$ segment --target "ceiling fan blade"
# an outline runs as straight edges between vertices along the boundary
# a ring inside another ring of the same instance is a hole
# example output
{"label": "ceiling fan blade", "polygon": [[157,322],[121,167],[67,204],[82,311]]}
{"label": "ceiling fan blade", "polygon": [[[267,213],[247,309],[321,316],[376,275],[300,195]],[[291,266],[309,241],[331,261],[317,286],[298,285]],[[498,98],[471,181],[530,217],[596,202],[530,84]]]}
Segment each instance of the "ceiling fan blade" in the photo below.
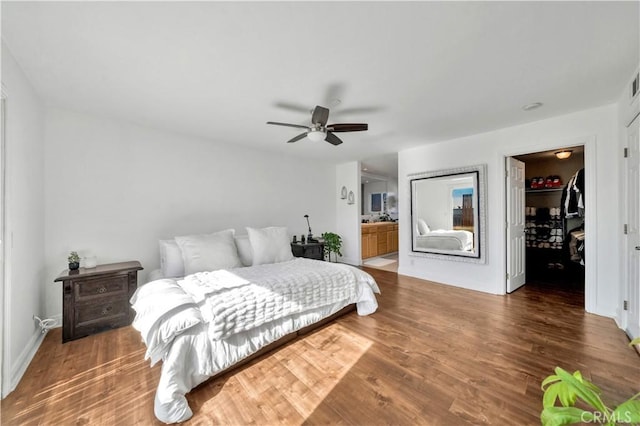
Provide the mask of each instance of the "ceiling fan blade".
{"label": "ceiling fan blade", "polygon": [[303,113],[307,114],[312,110],[310,107],[298,104],[286,102],[276,102],[275,106],[280,108]]}
{"label": "ceiling fan blade", "polygon": [[293,143],[306,137],[307,136],[307,132],[303,132],[305,133],[300,134],[293,138],[286,142],[289,143]]}
{"label": "ceiling fan blade", "polygon": [[325,108],[321,106],[316,106],[313,111],[312,118],[312,124],[319,124],[324,127],[327,123],[329,115],[329,109]]}
{"label": "ceiling fan blade", "polygon": [[334,116],[340,114],[352,114],[371,113],[375,113],[383,110],[382,107],[371,106],[373,107],[357,107],[337,109],[333,111]]}
{"label": "ceiling fan blade", "polygon": [[345,132],[364,131],[368,130],[368,124],[364,123],[341,123],[339,124],[334,124],[327,126],[327,130],[328,129],[333,132]]}
{"label": "ceiling fan blade", "polygon": [[265,124],[267,124],[283,126],[298,128],[303,128],[309,130],[311,129],[307,126],[294,124],[277,122],[272,122],[270,121]]}
{"label": "ceiling fan blade", "polygon": [[326,141],[334,145],[338,145],[343,143],[344,142],[332,133],[328,131],[325,140]]}

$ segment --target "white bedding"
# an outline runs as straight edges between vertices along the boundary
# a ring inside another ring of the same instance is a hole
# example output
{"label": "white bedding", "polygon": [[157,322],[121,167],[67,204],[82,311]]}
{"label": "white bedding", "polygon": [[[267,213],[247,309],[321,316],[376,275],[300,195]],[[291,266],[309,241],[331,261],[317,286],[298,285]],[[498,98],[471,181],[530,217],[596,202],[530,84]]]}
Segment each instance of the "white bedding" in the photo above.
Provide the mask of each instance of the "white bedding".
{"label": "white bedding", "polygon": [[473,233],[465,230],[435,230],[422,235],[416,235],[416,246],[419,248],[444,250],[473,251]]}
{"label": "white bedding", "polygon": [[[186,421],[192,414],[184,394],[202,382],[286,335],[326,318],[349,304],[356,303],[358,315],[369,315],[378,308],[374,292],[379,293],[378,286],[369,274],[351,266],[301,258],[297,258],[291,261],[230,270],[223,273],[211,273],[211,279],[195,274],[184,279],[160,279],[141,286],[132,298],[132,304],[137,313],[133,325],[142,332],[145,342],[155,347],[148,347],[147,358],[160,353],[163,361],[161,376],[155,399],[155,415],[162,421],[169,423]],[[179,301],[165,304],[171,310],[164,314],[156,309],[144,309],[150,305],[147,299],[150,294],[157,298],[163,292]],[[252,301],[236,312],[225,300],[248,301]],[[198,302],[199,309],[194,310],[188,298]],[[248,306],[252,304],[259,308],[253,314]],[[252,288],[255,296],[245,297]],[[184,293],[176,296],[176,286]],[[216,315],[226,316],[229,321],[224,321]]]}

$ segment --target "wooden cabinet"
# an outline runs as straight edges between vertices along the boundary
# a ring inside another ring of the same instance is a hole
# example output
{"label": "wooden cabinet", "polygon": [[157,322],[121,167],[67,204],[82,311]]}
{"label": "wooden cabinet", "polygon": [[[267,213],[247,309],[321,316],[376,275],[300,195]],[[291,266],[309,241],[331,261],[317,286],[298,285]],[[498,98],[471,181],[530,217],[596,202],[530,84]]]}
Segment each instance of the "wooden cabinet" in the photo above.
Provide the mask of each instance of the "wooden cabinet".
{"label": "wooden cabinet", "polygon": [[363,224],[361,228],[362,244],[362,258],[365,259],[371,257],[378,256],[398,251],[398,224],[385,222],[379,223]]}
{"label": "wooden cabinet", "polygon": [[378,252],[378,236],[373,228],[366,228],[362,227],[362,257],[367,258],[377,256]]}
{"label": "wooden cabinet", "polygon": [[140,263],[136,261],[99,265],[94,268],[81,268],[75,271],[64,270],[54,281],[62,281],[63,309],[63,328],[62,339],[63,343],[103,331],[129,325],[133,320],[135,313],[131,308],[129,301],[137,287],[137,271],[142,270]]}
{"label": "wooden cabinet", "polygon": [[295,257],[302,257],[312,259],[320,260],[324,260],[324,243],[291,243],[292,252]]}
{"label": "wooden cabinet", "polygon": [[387,233],[387,243],[388,251],[391,252],[397,252],[399,248],[398,241],[398,226],[399,225],[395,224],[392,230],[388,230]]}

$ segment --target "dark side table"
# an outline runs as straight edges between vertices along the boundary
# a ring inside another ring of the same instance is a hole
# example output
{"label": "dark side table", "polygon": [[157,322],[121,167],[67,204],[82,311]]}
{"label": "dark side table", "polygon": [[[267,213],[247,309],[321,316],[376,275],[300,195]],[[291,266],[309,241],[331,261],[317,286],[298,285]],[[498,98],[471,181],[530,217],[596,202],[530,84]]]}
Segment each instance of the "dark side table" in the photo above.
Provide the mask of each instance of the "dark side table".
{"label": "dark side table", "polygon": [[302,257],[312,259],[320,260],[324,260],[324,243],[314,243],[316,242],[301,244],[303,243],[291,243],[292,252],[295,257]]}
{"label": "dark side table", "polygon": [[128,302],[137,288],[137,271],[144,269],[138,261],[125,262],[99,265],[94,268],[81,268],[75,271],[65,270],[53,281],[62,281],[63,307],[63,325],[62,342],[66,342],[107,330],[117,328],[131,324],[135,314]]}

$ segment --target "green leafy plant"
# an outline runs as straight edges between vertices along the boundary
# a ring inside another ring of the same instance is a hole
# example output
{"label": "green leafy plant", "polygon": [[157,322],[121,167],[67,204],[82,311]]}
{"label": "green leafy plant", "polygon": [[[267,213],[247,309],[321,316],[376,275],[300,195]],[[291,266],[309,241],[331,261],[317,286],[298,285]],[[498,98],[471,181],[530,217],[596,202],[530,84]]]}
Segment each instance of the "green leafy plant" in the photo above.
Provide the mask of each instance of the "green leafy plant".
{"label": "green leafy plant", "polygon": [[80,261],[80,257],[76,251],[71,251],[68,257],[68,262],[71,263],[79,263]]}
{"label": "green leafy plant", "polygon": [[326,232],[321,235],[324,240],[324,248],[325,254],[330,262],[331,260],[331,253],[335,253],[335,260],[337,263],[337,256],[342,256],[341,250],[342,242],[341,237],[337,234],[330,232]]}
{"label": "green leafy plant", "polygon": [[[543,410],[540,415],[542,426],[554,426],[583,423],[603,424],[609,426],[620,424],[640,424],[640,393],[636,394],[621,404],[614,408],[607,407],[600,398],[601,390],[595,385],[584,378],[580,372],[576,371],[572,374],[561,368],[556,366],[554,375],[550,375],[542,382],[543,396]],[[575,406],[578,401],[592,409],[586,410]],[[640,344],[640,337],[632,340],[629,346]],[[556,406],[556,400],[560,402],[561,406]]]}

